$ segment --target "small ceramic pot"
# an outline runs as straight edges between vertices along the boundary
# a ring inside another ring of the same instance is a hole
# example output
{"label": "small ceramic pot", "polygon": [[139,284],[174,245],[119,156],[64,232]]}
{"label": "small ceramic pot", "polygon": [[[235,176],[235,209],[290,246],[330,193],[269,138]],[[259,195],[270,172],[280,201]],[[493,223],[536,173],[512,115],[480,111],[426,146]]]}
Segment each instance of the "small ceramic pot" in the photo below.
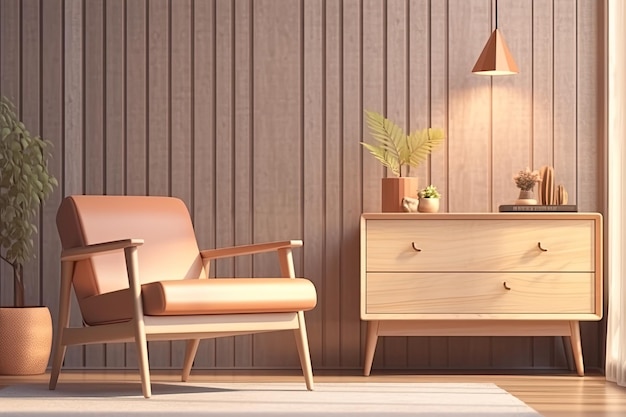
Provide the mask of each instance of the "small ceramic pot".
{"label": "small ceramic pot", "polygon": [[420,198],[419,200],[418,211],[424,213],[435,213],[439,211],[439,203],[440,199],[438,198]]}

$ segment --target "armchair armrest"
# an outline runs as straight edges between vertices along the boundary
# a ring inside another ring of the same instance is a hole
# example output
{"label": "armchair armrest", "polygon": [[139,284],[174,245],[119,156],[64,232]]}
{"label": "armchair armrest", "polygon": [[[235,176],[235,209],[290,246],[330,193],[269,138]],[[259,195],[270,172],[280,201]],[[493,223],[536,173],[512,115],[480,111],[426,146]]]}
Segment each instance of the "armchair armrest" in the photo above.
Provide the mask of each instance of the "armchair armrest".
{"label": "armchair armrest", "polygon": [[66,249],[61,252],[61,261],[76,261],[88,258],[94,255],[127,248],[143,245],[144,241],[143,239],[125,239],[121,240],[113,241]]}
{"label": "armchair armrest", "polygon": [[277,251],[281,249],[286,249],[303,246],[303,242],[300,240],[292,240],[288,241],[282,241],[254,244],[204,250],[200,252],[202,258],[206,260],[254,254],[265,252]]}

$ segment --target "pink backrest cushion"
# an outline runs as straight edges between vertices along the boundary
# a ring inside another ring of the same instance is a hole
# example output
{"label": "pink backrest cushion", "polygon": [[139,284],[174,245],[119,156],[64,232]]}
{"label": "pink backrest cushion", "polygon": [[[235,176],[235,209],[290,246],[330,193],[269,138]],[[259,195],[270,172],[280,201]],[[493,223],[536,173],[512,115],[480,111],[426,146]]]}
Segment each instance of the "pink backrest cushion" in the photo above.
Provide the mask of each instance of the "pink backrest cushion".
{"label": "pink backrest cushion", "polygon": [[[205,275],[189,212],[184,203],[179,199],[171,197],[149,196],[125,196],[76,195],[67,197],[62,201],[57,214],[57,226],[63,249],[110,241],[133,238],[145,240],[138,250],[140,279],[142,284],[164,280],[198,278]],[[73,283],[78,300],[92,296],[122,289],[128,288],[128,281],[123,250],[92,257],[91,259],[77,262],[74,274]]]}

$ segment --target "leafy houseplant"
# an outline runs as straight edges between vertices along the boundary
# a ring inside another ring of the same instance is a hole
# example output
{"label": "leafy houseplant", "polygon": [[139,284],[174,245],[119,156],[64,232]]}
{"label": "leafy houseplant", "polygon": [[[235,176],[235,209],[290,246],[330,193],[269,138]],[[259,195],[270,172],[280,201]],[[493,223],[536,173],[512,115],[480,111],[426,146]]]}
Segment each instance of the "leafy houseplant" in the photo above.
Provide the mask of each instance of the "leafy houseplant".
{"label": "leafy houseplant", "polygon": [[17,308],[25,305],[24,292],[23,265],[34,257],[32,234],[38,232],[33,218],[40,206],[58,184],[57,180],[48,172],[47,161],[48,155],[47,148],[51,146],[50,142],[30,133],[17,116],[13,103],[3,95],[0,99],[0,248],[5,250],[4,255],[0,250],[0,258],[13,268],[14,288],[14,303]]}
{"label": "leafy houseplant", "polygon": [[443,130],[438,128],[427,128],[415,131],[407,135],[400,127],[379,113],[365,110],[366,119],[370,132],[378,144],[361,143],[372,155],[393,172],[396,177],[403,177],[403,170],[409,176],[411,167],[417,167],[428,157],[432,150],[442,143],[444,139]]}
{"label": "leafy houseplant", "polygon": [[407,135],[401,128],[381,114],[365,110],[366,120],[371,134],[376,142],[375,144],[361,143],[371,154],[393,173],[395,177],[388,177],[382,178],[382,212],[400,212],[404,211],[403,203],[404,197],[415,198],[418,183],[418,179],[410,176],[410,168],[419,166],[429,155],[434,148],[443,142],[444,137],[442,129],[427,128],[422,130],[417,130]]}

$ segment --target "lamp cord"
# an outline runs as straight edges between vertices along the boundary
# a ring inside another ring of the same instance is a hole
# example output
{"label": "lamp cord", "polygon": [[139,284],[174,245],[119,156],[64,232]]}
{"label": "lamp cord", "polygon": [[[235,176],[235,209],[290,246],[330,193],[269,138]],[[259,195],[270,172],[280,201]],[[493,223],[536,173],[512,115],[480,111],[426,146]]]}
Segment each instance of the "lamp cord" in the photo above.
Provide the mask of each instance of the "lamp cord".
{"label": "lamp cord", "polygon": [[495,29],[499,28],[498,27],[498,0],[495,0]]}

